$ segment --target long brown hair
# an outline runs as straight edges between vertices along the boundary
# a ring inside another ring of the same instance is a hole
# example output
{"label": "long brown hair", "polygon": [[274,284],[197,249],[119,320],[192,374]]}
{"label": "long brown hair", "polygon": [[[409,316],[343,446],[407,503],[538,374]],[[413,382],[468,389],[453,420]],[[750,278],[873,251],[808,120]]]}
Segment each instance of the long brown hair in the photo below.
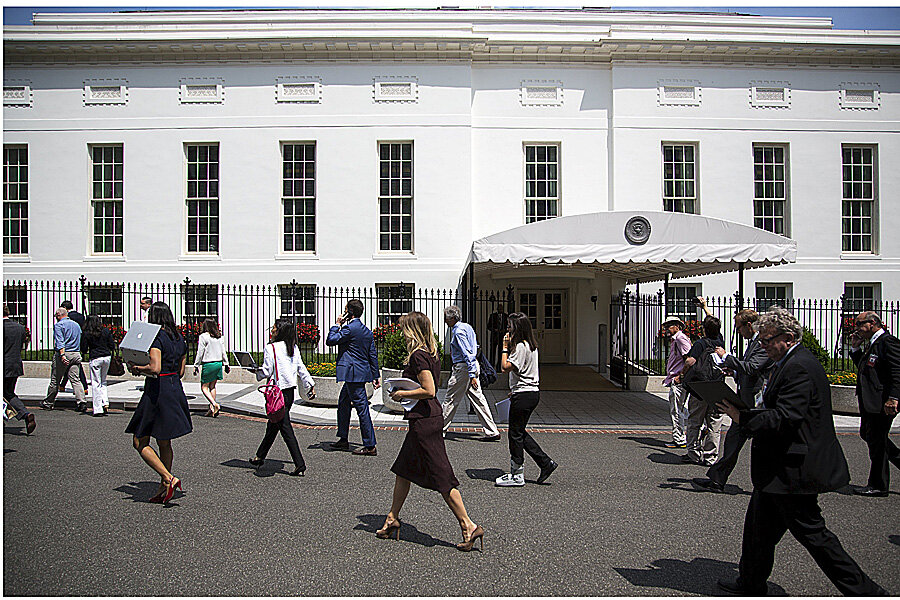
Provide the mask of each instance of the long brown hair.
{"label": "long brown hair", "polygon": [[439,359],[438,349],[430,320],[425,314],[417,311],[413,311],[400,317],[398,323],[402,333],[406,340],[408,354],[407,359],[407,363],[412,353],[417,349],[421,349]]}
{"label": "long brown hair", "polygon": [[515,347],[521,342],[526,342],[532,351],[536,351],[538,348],[529,319],[524,313],[519,312],[515,312],[508,315],[508,323],[512,330],[510,344],[511,352],[515,352]]}
{"label": "long brown hair", "polygon": [[216,338],[221,338],[221,333],[217,323],[215,319],[211,318],[206,318],[202,324],[202,332],[209,333],[211,337]]}

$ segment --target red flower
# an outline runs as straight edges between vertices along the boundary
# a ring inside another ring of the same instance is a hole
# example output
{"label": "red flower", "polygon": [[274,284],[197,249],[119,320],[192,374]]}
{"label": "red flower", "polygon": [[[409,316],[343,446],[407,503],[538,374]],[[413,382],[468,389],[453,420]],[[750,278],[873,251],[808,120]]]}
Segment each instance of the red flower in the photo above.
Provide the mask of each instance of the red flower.
{"label": "red flower", "polygon": [[373,331],[373,336],[376,341],[379,342],[383,341],[386,337],[396,333],[400,333],[400,328],[398,324],[390,323],[386,324],[380,325]]}
{"label": "red flower", "polygon": [[316,344],[319,340],[320,334],[318,325],[310,323],[297,323],[297,329],[298,341],[301,343]]}

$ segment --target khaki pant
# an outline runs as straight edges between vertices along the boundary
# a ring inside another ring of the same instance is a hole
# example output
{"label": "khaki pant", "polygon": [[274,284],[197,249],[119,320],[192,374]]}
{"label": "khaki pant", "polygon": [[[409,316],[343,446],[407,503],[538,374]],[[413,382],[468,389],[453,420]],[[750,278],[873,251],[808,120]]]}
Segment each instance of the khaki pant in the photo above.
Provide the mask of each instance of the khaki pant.
{"label": "khaki pant", "polygon": [[721,431],[724,415],[704,401],[690,394],[688,401],[688,421],[686,434],[687,456],[708,466],[712,465],[718,460],[721,435]]}
{"label": "khaki pant", "polygon": [[668,397],[670,405],[670,414],[672,421],[672,441],[677,444],[686,444],[686,423],[688,411],[687,408],[687,400],[689,394],[684,385],[676,384],[673,382],[670,387]]}
{"label": "khaki pant", "polygon": [[59,385],[60,379],[68,372],[68,378],[71,383],[77,402],[81,403],[85,401],[85,396],[83,387],[80,380],[80,365],[82,360],[81,353],[77,351],[66,351],[65,356],[68,361],[68,365],[64,364],[61,355],[55,350],[53,359],[51,366],[51,375],[47,395],[43,402],[46,404],[53,404],[59,391]]}
{"label": "khaki pant", "polygon": [[486,436],[498,436],[499,432],[493,418],[487,401],[480,386],[477,390],[471,387],[466,363],[455,363],[448,381],[448,388],[445,400],[443,404],[444,431],[448,430],[457,409],[464,397],[468,398],[469,402],[474,408],[480,422],[483,427]]}

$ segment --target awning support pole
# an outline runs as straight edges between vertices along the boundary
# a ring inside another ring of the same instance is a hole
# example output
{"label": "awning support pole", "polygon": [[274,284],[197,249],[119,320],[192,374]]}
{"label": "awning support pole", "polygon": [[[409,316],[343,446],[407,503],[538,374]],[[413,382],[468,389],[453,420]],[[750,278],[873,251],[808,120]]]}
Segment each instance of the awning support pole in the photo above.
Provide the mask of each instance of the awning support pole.
{"label": "awning support pole", "polygon": [[664,319],[667,315],[665,314],[668,310],[669,286],[670,274],[666,272],[664,280],[663,294],[664,304],[663,303],[664,309]]}
{"label": "awning support pole", "polygon": [[[741,311],[743,309],[744,299],[744,270],[745,264],[741,262],[738,269],[738,290],[736,296],[737,311]],[[744,343],[739,333],[738,337],[735,341],[735,345],[738,353],[738,358],[742,359],[744,352]]]}
{"label": "awning support pole", "polygon": [[473,329],[476,327],[475,310],[475,298],[474,269],[474,263],[470,262],[468,267],[469,291],[469,297],[468,301],[469,305],[469,309],[466,321]]}

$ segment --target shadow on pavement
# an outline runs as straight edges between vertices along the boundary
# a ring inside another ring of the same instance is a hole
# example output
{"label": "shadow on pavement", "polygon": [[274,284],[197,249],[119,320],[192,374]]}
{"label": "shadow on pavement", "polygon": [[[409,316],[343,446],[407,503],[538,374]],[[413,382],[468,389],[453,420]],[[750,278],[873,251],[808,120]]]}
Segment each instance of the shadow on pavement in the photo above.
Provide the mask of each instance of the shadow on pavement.
{"label": "shadow on pavement", "polygon": [[[667,483],[661,483],[658,487],[666,489],[673,489],[697,493],[703,493],[713,495],[716,493],[704,490],[694,485],[691,479],[673,477],[667,479]],[[734,485],[726,484],[722,495],[743,495],[750,496],[750,492],[744,490],[738,486]]]}
{"label": "shadow on pavement", "polygon": [[[456,548],[455,544],[440,540],[420,531],[414,526],[409,524],[405,521],[401,520],[400,537],[401,542],[410,542],[429,547],[440,546]],[[361,522],[353,529],[364,531],[374,535],[377,530],[381,528],[384,523],[385,516],[380,514],[366,514],[356,516]]]}
{"label": "shadow on pavement", "polygon": [[655,438],[649,437],[627,436],[621,436],[617,439],[623,440],[632,441],[649,446],[654,447],[665,447],[665,442],[661,440]]}
{"label": "shadow on pavement", "polygon": [[647,458],[652,462],[659,464],[678,465],[689,464],[682,462],[682,455],[671,452],[661,452],[649,454]]}
{"label": "shadow on pavement", "polygon": [[470,468],[465,471],[467,476],[471,479],[475,479],[489,481],[493,482],[494,481],[505,473],[502,469],[496,468],[490,468],[480,469]]}
{"label": "shadow on pavement", "polygon": [[27,435],[25,429],[24,425],[20,427],[12,427],[4,426],[4,434],[7,434],[23,436]]}
{"label": "shadow on pavement", "polygon": [[123,499],[135,502],[146,502],[157,493],[159,482],[141,481],[143,482],[131,482],[113,489],[128,496]]}
{"label": "shadow on pavement", "polygon": [[[737,563],[699,557],[689,562],[667,558],[654,560],[646,569],[613,568],[632,585],[642,587],[659,588],[697,594],[704,596],[720,596],[727,595],[716,586],[719,578],[731,579],[737,576]],[[769,595],[787,595],[780,586],[769,583]],[[662,593],[657,595],[665,596],[670,594]]]}
{"label": "shadow on pavement", "polygon": [[888,536],[888,538],[889,542],[896,545],[900,546],[900,535],[892,534]]}
{"label": "shadow on pavement", "polygon": [[[254,476],[262,478],[270,477],[278,473],[282,473],[288,476],[293,469],[293,463],[281,460],[267,458],[262,466],[256,467],[249,462],[249,460],[233,459],[219,463],[223,466],[235,468],[242,468],[252,472]],[[284,469],[285,465],[288,465],[288,469]]]}
{"label": "shadow on pavement", "polygon": [[320,441],[318,442],[307,446],[307,450],[320,450],[324,452],[350,452],[356,448],[361,446],[361,444],[356,444],[352,442],[349,442],[349,450],[336,449],[332,447],[333,441]]}
{"label": "shadow on pavement", "polygon": [[4,448],[4,454],[13,453],[17,451],[13,449],[10,449]]}

